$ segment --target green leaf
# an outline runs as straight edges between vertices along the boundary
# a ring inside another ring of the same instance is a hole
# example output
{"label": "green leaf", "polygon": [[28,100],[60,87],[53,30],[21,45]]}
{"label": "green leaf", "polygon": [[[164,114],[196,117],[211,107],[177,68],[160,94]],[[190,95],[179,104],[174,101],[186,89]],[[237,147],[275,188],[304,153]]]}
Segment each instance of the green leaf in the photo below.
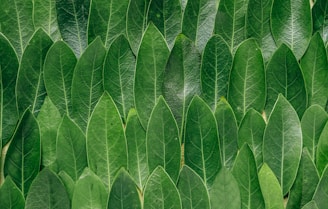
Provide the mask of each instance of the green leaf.
{"label": "green leaf", "polygon": [[60,171],[58,174],[58,175],[62,182],[65,187],[65,188],[71,202],[73,196],[75,184],[75,181],[64,171]]}
{"label": "green leaf", "polygon": [[76,183],[73,196],[72,203],[72,209],[92,209],[97,208],[101,209],[103,208],[107,208],[107,204],[108,194],[105,187],[100,178],[96,175],[88,168],[86,168]]}
{"label": "green leaf", "polygon": [[182,130],[184,126],[185,114],[187,108],[190,102],[194,95],[200,94],[200,55],[191,40],[187,38],[183,35],[179,35],[176,39],[175,45],[172,50],[168,61],[166,67],[164,75],[164,82],[163,91],[164,97],[172,111],[178,124],[180,131],[180,136],[182,136]]}
{"label": "green leaf", "polygon": [[48,50],[53,43],[49,36],[41,29],[38,29],[35,33],[31,39],[23,54],[20,65],[18,75],[16,88],[16,92],[17,104],[20,117],[26,109],[30,107],[33,114],[37,115],[43,103],[44,99],[46,95],[46,90],[44,85],[43,74],[43,64]]}
{"label": "green leaf", "polygon": [[230,48],[231,52],[234,52],[239,44],[246,39],[246,19],[248,0],[220,0],[218,10],[216,16],[214,33],[221,35],[228,44]]}
{"label": "green leaf", "polygon": [[315,202],[316,201],[311,200],[313,201],[311,201],[305,205],[303,205],[305,206],[301,208],[304,209],[319,209]]}
{"label": "green leaf", "polygon": [[263,118],[260,113],[259,113],[253,109],[250,109],[245,115],[240,124],[238,131],[238,147],[241,148],[245,142],[246,142],[253,152],[258,170],[259,170],[263,162],[262,146],[263,144],[263,137],[266,124]]}
{"label": "green leaf", "polygon": [[77,57],[79,57],[87,47],[87,30],[88,16],[90,4],[90,0],[73,0],[69,1],[65,0],[56,0],[56,4],[57,18],[58,24],[62,38],[73,50]]}
{"label": "green leaf", "polygon": [[61,182],[58,176],[47,168],[44,168],[38,175],[33,182],[27,196],[25,209],[70,209],[70,201],[67,193],[65,188]]}
{"label": "green leaf", "polygon": [[296,0],[274,0],[272,5],[271,16],[271,28],[272,34],[278,46],[282,44],[285,44],[294,52],[297,59],[300,59],[306,50],[312,34],[312,21],[311,12],[310,1]]}
{"label": "green leaf", "polygon": [[71,89],[73,76],[73,72],[77,61],[75,56],[73,52],[65,42],[61,41],[57,41],[49,50],[45,59],[44,64],[44,81],[47,94],[52,101],[56,106],[61,114],[61,115],[65,114],[69,115],[71,112]]}
{"label": "green leaf", "polygon": [[135,109],[131,109],[129,112],[125,130],[126,138],[127,142],[128,156],[128,169],[129,173],[134,180],[137,184],[140,189],[145,185],[149,173],[148,166],[146,148],[146,132],[141,125]]}
{"label": "green leaf", "polygon": [[88,32],[88,43],[92,42],[98,36],[100,36],[107,49],[116,38],[122,34],[125,34],[126,30],[126,15],[128,7],[129,0],[111,0],[107,1],[101,0],[91,0],[91,8],[89,13]]}
{"label": "green leaf", "polygon": [[196,46],[199,51],[203,51],[204,48],[208,40],[209,40],[213,33],[215,22],[215,17],[217,9],[217,0],[188,0],[187,4],[185,8],[184,13],[182,27],[182,33],[184,34],[192,40],[193,40]]}
{"label": "green leaf", "polygon": [[264,200],[265,204],[265,208],[276,209],[284,209],[284,201],[280,185],[275,175],[270,168],[266,163],[264,163],[261,168],[258,174],[259,181]]}
{"label": "green leaf", "polygon": [[320,135],[317,146],[316,153],[316,164],[318,171],[320,175],[322,174],[325,168],[328,164],[328,153],[327,155],[328,147],[328,123],[326,123]]}
{"label": "green leaf", "polygon": [[197,208],[208,209],[210,208],[210,204],[209,195],[206,186],[203,181],[197,173],[190,168],[188,166],[184,165],[181,170],[179,178],[177,185],[181,198],[182,206],[182,208],[186,209],[189,208]]}
{"label": "green leaf", "polygon": [[308,98],[308,105],[317,104],[324,108],[327,102],[328,96],[327,97],[328,85],[328,75],[327,66],[328,64],[326,51],[325,46],[321,37],[319,33],[315,33],[310,42],[309,46],[307,50],[302,58],[300,63],[302,72],[304,76]]}
{"label": "green leaf", "polygon": [[41,145],[40,144],[40,133],[39,126],[37,121],[29,109],[23,113],[16,130],[12,137],[11,142],[7,151],[4,167],[4,174],[5,176],[9,175],[15,183],[19,189],[23,192],[24,196],[26,196],[32,182],[39,172],[40,164]]}
{"label": "green leaf", "polygon": [[85,167],[87,167],[86,141],[85,136],[82,131],[70,118],[65,115],[62,120],[60,125],[58,129],[57,138],[57,146],[56,153],[58,166],[59,170],[64,170],[75,182],[82,173]]}
{"label": "green leaf", "polygon": [[267,66],[266,73],[267,95],[266,108],[267,116],[271,112],[279,93],[280,93],[291,103],[293,107],[297,112],[299,117],[302,116],[307,106],[307,95],[304,81],[301,69],[292,51],[283,43],[274,54]]}
{"label": "green leaf", "polygon": [[107,208],[134,209],[141,209],[141,204],[136,184],[135,183],[125,169],[121,169],[118,173],[115,179],[113,184],[109,195],[108,206]]}
{"label": "green leaf", "polygon": [[1,25],[0,30],[8,39],[11,43],[16,52],[19,59],[21,59],[23,52],[34,32],[33,17],[33,1],[17,0],[2,0],[0,10],[0,21]]}
{"label": "green leaf", "polygon": [[241,201],[240,192],[239,188],[238,183],[232,174],[227,168],[223,167],[222,167],[215,179],[213,185],[210,190],[210,195],[211,205],[213,209],[240,209],[241,207]]}
{"label": "green leaf", "polygon": [[236,116],[237,122],[239,123],[248,110],[252,108],[260,112],[264,109],[266,94],[265,73],[263,60],[262,56],[261,51],[254,39],[248,39],[241,44],[238,48],[234,57],[232,70],[231,70],[228,93],[228,101],[233,109]]}
{"label": "green leaf", "polygon": [[103,72],[104,74],[104,89],[109,92],[116,104],[120,112],[121,116],[126,123],[128,112],[134,105],[134,97],[133,90],[134,82],[135,66],[136,60],[129,45],[128,40],[122,35],[115,39],[109,49],[105,59]]}
{"label": "green leaf", "polygon": [[327,206],[327,201],[326,201],[328,197],[328,167],[326,167],[322,174],[321,178],[317,186],[316,190],[314,194],[313,199],[315,202],[318,208],[319,209],[325,209]]}
{"label": "green leaf", "polygon": [[21,209],[25,207],[25,202],[24,197],[22,193],[12,180],[10,176],[8,176],[0,188],[0,198],[1,208],[4,209]]}
{"label": "green leaf", "polygon": [[91,43],[82,55],[78,61],[75,68],[72,83],[71,95],[72,97],[72,111],[71,116],[80,127],[85,132],[88,121],[96,103],[102,94],[103,92],[103,63],[106,53],[106,51],[99,37],[95,41]]}
{"label": "green leaf", "polygon": [[146,184],[144,192],[144,209],[156,209],[160,208],[165,209],[182,209],[181,202],[179,193],[174,183],[162,167],[157,167],[149,177]]}
{"label": "green leaf", "polygon": [[241,209],[249,209],[264,208],[265,203],[261,191],[258,177],[256,164],[254,156],[251,150],[247,144],[244,144],[240,150],[235,161],[232,171],[232,173],[236,180],[237,180],[240,192],[241,202]]}
{"label": "green leaf", "polygon": [[231,107],[225,99],[221,99],[219,103],[217,104],[215,112],[215,116],[217,123],[218,130],[219,136],[219,141],[220,145],[221,155],[222,166],[226,167],[227,169],[231,169],[235,160],[237,154],[238,148],[237,139],[238,141],[238,128],[236,119],[233,111]]}
{"label": "green leaf", "polygon": [[312,9],[313,26],[313,30],[314,32],[319,31],[325,43],[328,43],[328,2],[325,0],[316,0],[314,5]]}
{"label": "green leaf", "polygon": [[218,137],[217,124],[214,116],[210,109],[203,100],[196,95],[191,102],[187,113],[185,131],[185,139],[184,150],[185,164],[192,168],[203,180],[205,184],[209,187],[211,186],[214,180],[216,175],[219,171],[221,167],[222,161],[220,155],[220,150]]}
{"label": "green leaf", "polygon": [[328,115],[327,113],[321,106],[317,105],[311,105],[304,113],[301,122],[302,133],[303,139],[303,147],[307,148],[311,157],[314,162],[315,160],[317,146],[319,139],[321,133],[325,125],[328,120]]}
{"label": "green leaf", "polygon": [[1,147],[8,143],[17,123],[18,117],[15,97],[12,95],[15,95],[15,89],[18,70],[19,66],[18,59],[14,50],[8,39],[4,35],[0,33],[0,58],[1,56],[0,63],[0,93],[1,97],[0,102],[0,147],[1,152]]}
{"label": "green leaf", "polygon": [[148,124],[146,137],[148,166],[150,173],[158,166],[162,166],[164,169],[174,182],[178,180],[180,166],[181,156],[181,150],[180,145],[179,132],[177,124],[171,111],[167,104],[162,96],[160,96],[157,103],[152,111],[150,119]]}
{"label": "green leaf", "polygon": [[109,94],[106,91],[101,97],[94,110],[90,118],[88,125],[86,137],[87,137],[87,155],[89,168],[97,175],[98,175],[108,190],[109,191],[116,173],[121,167],[127,167],[127,149],[126,140],[122,124],[118,110]]}
{"label": "green leaf", "polygon": [[202,57],[201,72],[201,77],[202,97],[212,109],[216,109],[215,108],[220,97],[224,97],[227,98],[228,85],[230,72],[232,65],[232,56],[226,43],[220,36],[214,34],[207,43],[204,50]]}
{"label": "green leaf", "polygon": [[163,75],[165,68],[166,63],[170,53],[167,45],[164,38],[160,32],[152,22],[147,28],[143,36],[137,58],[135,77],[134,96],[135,94],[135,106],[137,110],[140,121],[143,127],[146,129],[150,115],[153,108],[157,102],[158,97],[162,94],[163,79]]}
{"label": "green leaf", "polygon": [[264,133],[263,150],[263,160],[272,170],[276,176],[281,186],[283,195],[287,194],[293,184],[294,180],[295,180],[301,157],[302,147],[302,138],[301,125],[296,112],[284,96],[280,94],[275,104],[272,112],[270,116]]}

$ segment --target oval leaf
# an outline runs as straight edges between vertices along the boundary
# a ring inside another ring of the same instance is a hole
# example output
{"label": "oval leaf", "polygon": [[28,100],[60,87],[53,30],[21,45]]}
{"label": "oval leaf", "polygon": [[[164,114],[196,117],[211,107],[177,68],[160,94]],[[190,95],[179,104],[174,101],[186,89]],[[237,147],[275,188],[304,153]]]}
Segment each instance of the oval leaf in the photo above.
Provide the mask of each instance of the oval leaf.
{"label": "oval leaf", "polygon": [[316,190],[314,194],[313,199],[315,202],[318,208],[319,209],[325,209],[327,206],[327,201],[326,201],[328,197],[328,167],[326,167],[322,174],[321,178],[317,186]]}
{"label": "oval leaf", "polygon": [[21,209],[25,207],[25,201],[24,197],[22,193],[12,180],[10,176],[8,176],[0,188],[0,198],[1,208],[6,209]]}

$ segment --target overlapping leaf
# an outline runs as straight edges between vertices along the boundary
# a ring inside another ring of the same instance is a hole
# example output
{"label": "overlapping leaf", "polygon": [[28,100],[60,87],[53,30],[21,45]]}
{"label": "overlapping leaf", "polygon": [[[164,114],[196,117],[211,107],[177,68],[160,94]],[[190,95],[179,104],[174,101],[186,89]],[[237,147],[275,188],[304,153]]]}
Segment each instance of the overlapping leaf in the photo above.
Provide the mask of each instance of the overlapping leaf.
{"label": "overlapping leaf", "polygon": [[326,123],[320,135],[317,146],[316,153],[316,165],[320,176],[328,164],[328,123]]}
{"label": "overlapping leaf", "polygon": [[313,27],[314,32],[319,31],[325,43],[328,43],[328,2],[324,0],[317,0],[314,5],[312,9]]}
{"label": "overlapping leaf", "polygon": [[7,209],[21,209],[25,207],[25,201],[24,197],[22,193],[12,180],[11,177],[8,176],[0,188],[0,199],[1,207]]}
{"label": "overlapping leaf", "polygon": [[322,209],[326,208],[327,204],[325,200],[327,200],[328,196],[328,167],[326,167],[322,174],[322,175],[318,184],[316,190],[314,194],[313,199],[316,204],[318,208],[318,209]]}
{"label": "overlapping leaf", "polygon": [[75,181],[64,171],[60,171],[58,174],[58,176],[61,180],[62,184],[66,187],[65,188],[71,202],[73,196],[75,184]]}

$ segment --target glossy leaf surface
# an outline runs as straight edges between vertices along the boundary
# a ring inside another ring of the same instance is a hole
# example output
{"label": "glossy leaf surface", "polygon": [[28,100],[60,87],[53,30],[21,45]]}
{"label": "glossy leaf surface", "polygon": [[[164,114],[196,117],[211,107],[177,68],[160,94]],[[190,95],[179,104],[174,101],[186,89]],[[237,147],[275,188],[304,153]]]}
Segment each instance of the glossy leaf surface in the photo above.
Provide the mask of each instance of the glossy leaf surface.
{"label": "glossy leaf surface", "polygon": [[1,207],[5,209],[21,209],[25,207],[25,202],[24,197],[22,193],[12,180],[11,177],[7,177],[5,181],[3,183],[0,188],[0,199]]}

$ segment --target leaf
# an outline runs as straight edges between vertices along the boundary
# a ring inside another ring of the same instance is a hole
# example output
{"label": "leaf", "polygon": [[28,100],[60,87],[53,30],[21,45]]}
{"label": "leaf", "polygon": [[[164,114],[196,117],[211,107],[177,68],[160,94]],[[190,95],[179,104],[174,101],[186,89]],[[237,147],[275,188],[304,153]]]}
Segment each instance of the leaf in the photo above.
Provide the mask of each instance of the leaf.
{"label": "leaf", "polygon": [[65,188],[71,202],[73,196],[75,184],[75,181],[64,171],[60,171],[58,174],[58,176],[61,180],[63,184],[65,187]]}
{"label": "leaf", "polygon": [[133,91],[134,81],[135,67],[136,59],[133,54],[128,41],[123,35],[122,35],[115,39],[109,49],[105,59],[103,72],[104,76],[104,89],[109,92],[118,108],[120,112],[121,116],[126,123],[128,112],[134,105],[134,96]]}
{"label": "leaf", "polygon": [[265,203],[261,191],[258,177],[256,164],[254,156],[251,150],[247,144],[244,144],[240,150],[235,161],[232,171],[233,176],[234,176],[238,183],[240,192],[241,202],[241,207],[242,209],[246,208],[249,209],[264,208]]}
{"label": "leaf", "polygon": [[322,174],[325,168],[328,164],[328,157],[327,153],[328,147],[328,137],[327,139],[328,131],[328,123],[326,123],[320,135],[317,146],[316,153],[316,164],[318,171],[320,175]]}
{"label": "leaf", "polygon": [[285,44],[294,52],[297,59],[300,59],[306,50],[312,34],[312,21],[310,3],[309,1],[297,0],[274,0],[272,5],[271,16],[271,29],[273,37],[278,46]]}
{"label": "leaf", "polygon": [[215,178],[221,167],[222,161],[220,155],[220,146],[218,141],[218,137],[217,124],[214,116],[210,109],[203,100],[202,100],[196,95],[191,102],[189,106],[186,119],[185,134],[184,154],[185,160],[185,164],[194,170],[203,180],[205,184],[209,187],[212,185]]}
{"label": "leaf", "polygon": [[8,176],[0,188],[0,196],[1,208],[6,209],[21,209],[25,207],[25,202],[24,197],[22,193],[12,180],[10,176]]}
{"label": "leaf", "polygon": [[182,27],[182,33],[194,41],[195,45],[200,52],[203,50],[208,40],[209,40],[213,33],[215,22],[215,17],[218,5],[216,0],[188,0],[187,4],[185,8],[184,13]]}
{"label": "leaf", "polygon": [[271,112],[279,93],[280,93],[291,103],[293,107],[297,112],[299,117],[302,116],[307,106],[307,95],[305,87],[305,83],[303,77],[301,69],[293,53],[286,45],[282,44],[274,54],[271,59],[267,66],[266,73],[267,95],[266,107],[265,107],[267,114]]}
{"label": "leaf", "polygon": [[259,181],[264,200],[265,204],[265,208],[276,209],[284,209],[284,201],[280,185],[275,175],[270,168],[266,163],[264,163],[261,168],[258,174]]}
{"label": "leaf", "polygon": [[313,30],[314,32],[319,31],[325,43],[328,43],[328,2],[324,0],[317,0],[314,5],[312,9],[313,28]]}
{"label": "leaf", "polygon": [[113,182],[113,179],[117,171],[122,167],[127,167],[127,148],[125,135],[119,113],[112,99],[106,91],[99,100],[90,118],[88,125],[86,137],[87,137],[87,155],[89,168],[102,180],[108,191],[109,191]]}
{"label": "leaf", "polygon": [[263,137],[266,124],[263,118],[260,113],[259,113],[253,109],[250,109],[245,115],[240,124],[238,131],[238,147],[241,148],[245,142],[250,147],[254,155],[256,161],[257,169],[259,170],[263,162],[262,146],[263,144]]}
{"label": "leaf", "polygon": [[281,186],[283,195],[287,194],[293,184],[294,180],[295,180],[301,157],[302,147],[302,138],[301,125],[296,112],[284,96],[280,94],[276,102],[267,124],[264,134],[263,149],[263,162],[268,165],[276,176]]}
{"label": "leaf", "polygon": [[166,209],[182,209],[181,202],[179,193],[174,183],[162,167],[157,167],[149,177],[146,184],[144,192],[144,209],[155,209],[159,208]]}
{"label": "leaf", "polygon": [[27,108],[31,107],[31,112],[36,115],[38,114],[43,103],[46,93],[43,78],[43,65],[45,58],[46,54],[48,50],[52,44],[52,41],[48,35],[41,29],[38,29],[34,34],[24,52],[21,61],[20,65],[17,79],[16,92],[16,96],[19,115],[21,116],[22,114]]}
{"label": "leaf", "polygon": [[178,124],[180,132],[180,136],[182,136],[182,130],[184,126],[185,114],[187,108],[190,102],[194,95],[200,94],[200,55],[191,40],[187,38],[183,35],[179,35],[176,39],[175,44],[172,50],[164,72],[164,78],[163,93],[164,97],[172,111]]}
{"label": "leaf", "polygon": [[215,114],[215,118],[216,118],[219,136],[219,141],[220,145],[221,155],[222,166],[226,167],[227,169],[231,169],[235,160],[237,154],[238,148],[237,140],[238,138],[238,128],[236,119],[233,111],[231,107],[228,102],[224,99],[222,98],[219,102],[216,107]]}
{"label": "leaf", "polygon": [[214,33],[221,35],[228,45],[231,51],[231,52],[235,52],[237,47],[242,41],[246,39],[246,19],[248,0],[220,0],[218,10],[216,16]]}
{"label": "leaf", "polygon": [[175,41],[176,36],[180,33],[181,33],[182,17],[182,10],[180,0],[158,0],[156,1],[151,1],[149,8],[148,15],[148,19],[147,17],[148,22],[153,22],[163,35],[170,49],[172,49],[173,46]]}
{"label": "leaf", "polygon": [[209,192],[210,194],[211,204],[212,208],[221,209],[240,209],[241,207],[241,201],[240,192],[239,188],[238,183],[234,177],[228,169],[224,167],[222,167],[215,179],[212,187]]}
{"label": "leaf", "polygon": [[264,65],[262,56],[261,51],[254,39],[248,39],[241,44],[238,48],[234,57],[232,70],[231,70],[228,93],[228,101],[232,108],[235,114],[238,124],[251,107],[260,112],[263,110],[265,104],[266,92],[265,76]]}
{"label": "leaf", "polygon": [[32,182],[39,172],[40,164],[41,145],[40,144],[40,132],[38,123],[31,111],[28,108],[23,114],[12,137],[11,142],[7,151],[4,167],[4,174],[5,176],[9,175],[17,186],[22,192],[26,196]]}
{"label": "leaf", "polygon": [[157,98],[162,94],[163,79],[163,75],[165,68],[166,63],[169,56],[169,50],[164,38],[156,26],[151,23],[147,28],[143,36],[137,58],[135,77],[134,93],[135,97],[135,105],[141,124],[146,129],[150,115],[153,108],[157,102]]}
{"label": "leaf", "polygon": [[0,58],[1,56],[0,63],[0,93],[1,97],[0,102],[0,107],[1,111],[0,116],[0,152],[3,145],[8,143],[18,120],[18,116],[15,97],[12,95],[15,95],[15,89],[18,70],[19,66],[18,59],[13,47],[8,40],[4,35],[0,33]]}
{"label": "leaf", "polygon": [[313,199],[316,204],[318,208],[319,209],[325,209],[327,205],[327,203],[326,201],[328,197],[328,177],[328,171],[327,167],[326,167],[322,174],[321,178],[317,186],[316,190],[314,194]]}
{"label": "leaf", "polygon": [[316,33],[311,39],[309,46],[307,50],[302,58],[300,63],[302,72],[304,76],[306,91],[307,89],[308,101],[308,105],[317,104],[323,107],[326,105],[328,97],[326,93],[328,90],[328,75],[327,66],[328,64],[326,50],[323,42],[321,37],[319,33]]}
{"label": "leaf", "polygon": [[193,171],[192,169],[185,165],[184,165],[181,170],[179,178],[177,185],[177,187],[181,196],[182,208],[197,208],[208,209],[210,208],[210,204],[209,195],[206,186],[203,181],[198,174]]}
{"label": "leaf", "polygon": [[65,42],[61,41],[57,41],[49,50],[45,59],[44,64],[44,81],[47,94],[52,101],[58,109],[61,115],[65,114],[69,115],[71,112],[71,89],[72,85],[73,73],[77,60],[73,52]]}
{"label": "leaf", "polygon": [[87,26],[88,16],[90,4],[90,0],[73,0],[69,1],[63,0],[56,0],[56,4],[57,18],[58,24],[62,38],[73,50],[76,56],[79,57],[87,47]]}
{"label": "leaf", "polygon": [[115,179],[109,195],[108,206],[107,208],[112,208],[131,209],[141,209],[141,204],[136,184],[135,183],[130,176],[126,170],[122,169],[118,172],[118,173]]}
{"label": "leaf", "polygon": [[100,38],[98,38],[91,43],[82,55],[78,61],[74,70],[71,93],[72,99],[72,111],[71,116],[84,132],[86,129],[86,127],[91,114],[98,100],[103,92],[103,62],[105,57],[106,51],[102,43],[101,42]]}
{"label": "leaf", "polygon": [[162,96],[160,96],[157,103],[154,108],[151,114],[147,129],[146,140],[147,148],[147,152],[148,166],[150,173],[158,166],[162,166],[167,173],[174,182],[178,180],[180,166],[181,156],[181,150],[180,145],[179,132],[177,124],[171,111],[167,104]]}
{"label": "leaf", "polygon": [[135,109],[131,109],[129,112],[125,130],[126,138],[127,142],[128,160],[128,169],[129,173],[134,180],[137,184],[140,189],[142,189],[146,182],[149,173],[148,166],[146,148],[146,132],[141,125],[139,120]]}
{"label": "leaf", "polygon": [[0,30],[8,39],[11,43],[16,52],[19,60],[21,58],[24,50],[33,34],[35,30],[33,24],[33,1],[15,0],[2,0],[0,10],[0,21],[1,25]]}
{"label": "leaf", "polygon": [[303,207],[301,208],[304,209],[319,209],[315,202],[316,201],[311,200],[313,201],[311,201],[308,203]]}
{"label": "leaf", "polygon": [[202,97],[212,109],[216,109],[215,108],[220,97],[224,97],[227,98],[228,85],[230,72],[232,65],[232,56],[226,43],[220,36],[214,34],[207,43],[204,50],[202,57],[201,70],[201,83]]}
{"label": "leaf", "polygon": [[321,133],[325,125],[328,120],[328,115],[326,112],[321,106],[317,105],[311,105],[304,113],[301,122],[302,133],[303,139],[303,147],[307,148],[311,157],[314,162],[315,160],[317,146],[319,139]]}
{"label": "leaf", "polygon": [[100,36],[107,49],[111,44],[112,44],[114,40],[122,34],[126,34],[126,15],[128,7],[129,0],[112,0],[108,1],[98,0],[91,0],[91,8],[89,13],[88,30],[88,42],[91,42],[99,36]]}
{"label": "leaf", "polygon": [[58,176],[47,168],[44,168],[38,175],[33,182],[27,196],[25,209],[70,209],[70,202],[65,188],[61,182]]}
{"label": "leaf", "polygon": [[96,175],[88,168],[86,168],[76,183],[73,196],[72,203],[72,209],[80,209],[107,208],[107,204],[108,194],[105,187],[100,178]]}
{"label": "leaf", "polygon": [[87,167],[86,141],[85,136],[80,128],[69,118],[65,115],[62,120],[60,125],[58,129],[57,138],[56,156],[59,169],[65,171],[75,182],[82,173],[85,167]]}

